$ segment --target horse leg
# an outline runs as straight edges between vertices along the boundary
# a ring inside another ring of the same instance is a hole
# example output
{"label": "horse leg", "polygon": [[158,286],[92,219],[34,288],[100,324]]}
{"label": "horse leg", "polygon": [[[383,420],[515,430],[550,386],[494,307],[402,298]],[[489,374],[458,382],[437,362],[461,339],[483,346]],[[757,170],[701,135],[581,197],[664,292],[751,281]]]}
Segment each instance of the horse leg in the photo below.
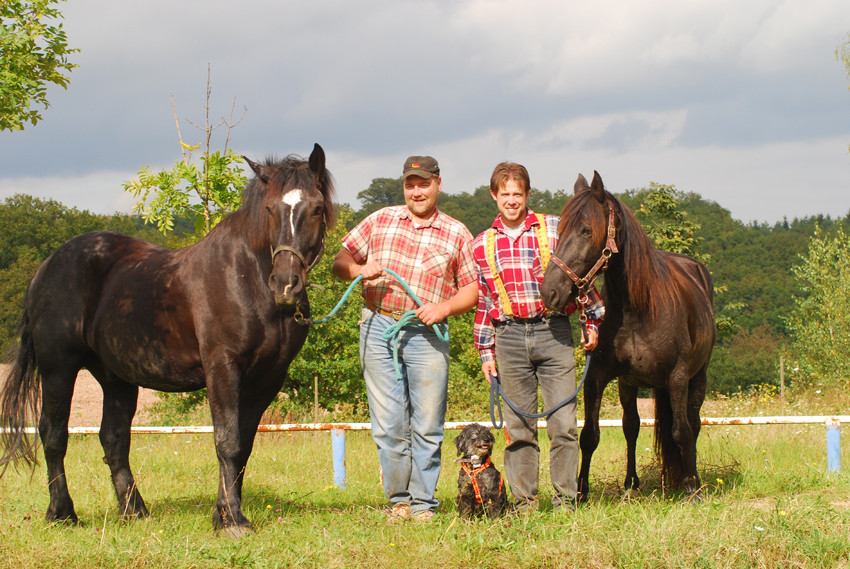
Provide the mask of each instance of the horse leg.
{"label": "horse leg", "polygon": [[700,484],[696,469],[696,439],[689,420],[689,381],[685,373],[684,366],[677,366],[670,375],[669,392],[672,411],[672,436],[681,454],[680,467],[679,471],[682,476],[682,482],[687,495],[692,501],[699,501],[699,492]]}
{"label": "horse leg", "polygon": [[581,464],[577,483],[578,493],[577,497],[579,501],[586,502],[589,496],[589,473],[592,456],[598,446],[600,438],[599,421],[599,415],[603,391],[607,382],[603,383],[597,380],[589,374],[584,386],[585,412],[585,421],[579,437],[579,444],[581,451]]}
{"label": "horse leg", "polygon": [[238,388],[239,381],[228,380],[215,385],[211,384],[208,394],[214,426],[215,445],[220,467],[220,477],[218,497],[213,514],[213,525],[227,536],[238,538],[253,532],[253,526],[241,510],[242,488],[244,473],[252,448],[258,425],[263,413],[279,389],[267,389],[260,393],[254,392],[240,392]]}
{"label": "horse leg", "polygon": [[121,515],[127,517],[145,517],[150,514],[137,488],[129,462],[131,435],[131,424],[137,408],[138,386],[129,384],[109,374],[100,382],[103,390],[103,412],[99,438],[105,454],[105,459],[110,469]]}
{"label": "horse leg", "polygon": [[620,402],[623,409],[622,427],[627,445],[627,471],[624,486],[627,497],[637,493],[640,483],[636,471],[636,444],[640,429],[640,418],[637,408],[637,398],[638,388],[619,379],[618,384]]}
{"label": "horse leg", "polygon": [[39,435],[42,442],[48,477],[49,503],[45,517],[47,521],[62,521],[79,522],[68,490],[64,460],[68,444],[68,425],[73,393],[78,367],[71,366],[61,369],[46,366],[42,366],[40,371],[41,375],[42,406],[39,422]]}
{"label": "horse leg", "polygon": [[687,416],[693,439],[693,453],[685,464],[685,477],[692,479],[692,486],[697,492],[701,485],[697,469],[696,456],[696,446],[701,427],[700,410],[705,398],[707,380],[706,365],[701,368],[689,382],[687,409]]}

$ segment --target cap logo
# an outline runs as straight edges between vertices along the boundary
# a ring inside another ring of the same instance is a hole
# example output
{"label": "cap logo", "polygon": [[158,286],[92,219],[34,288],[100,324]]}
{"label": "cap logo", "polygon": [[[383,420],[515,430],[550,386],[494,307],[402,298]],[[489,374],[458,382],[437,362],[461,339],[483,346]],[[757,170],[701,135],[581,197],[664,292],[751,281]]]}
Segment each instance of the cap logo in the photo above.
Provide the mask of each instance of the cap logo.
{"label": "cap logo", "polygon": [[411,166],[414,168],[420,168],[421,166],[421,164],[419,163],[413,163]]}

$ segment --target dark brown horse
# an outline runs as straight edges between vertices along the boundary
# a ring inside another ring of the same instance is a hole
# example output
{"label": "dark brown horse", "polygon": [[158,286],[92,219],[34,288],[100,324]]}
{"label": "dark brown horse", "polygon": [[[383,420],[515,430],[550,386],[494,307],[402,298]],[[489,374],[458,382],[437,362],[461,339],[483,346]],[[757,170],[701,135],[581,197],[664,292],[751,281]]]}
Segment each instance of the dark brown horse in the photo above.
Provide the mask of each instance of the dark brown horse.
{"label": "dark brown horse", "polygon": [[575,185],[574,194],[563,210],[559,227],[560,239],[542,283],[543,298],[549,308],[562,308],[571,294],[582,293],[607,266],[602,294],[606,307],[606,317],[599,330],[599,345],[591,354],[585,386],[585,423],[580,436],[582,458],[578,486],[582,499],[588,498],[590,461],[599,441],[599,411],[604,388],[614,377],[618,378],[620,400],[623,407],[623,426],[628,452],[625,487],[628,492],[640,487],[635,464],[635,449],[640,423],[636,402],[639,387],[653,388],[656,402],[656,451],[662,460],[662,475],[668,486],[683,484],[688,496],[698,500],[700,485],[696,462],[696,443],[700,428],[700,410],[706,390],[706,371],[714,343],[715,329],[712,280],[705,266],[689,257],[656,249],[631,212],[604,189],[601,177],[595,172],[591,186],[581,174]]}
{"label": "dark brown horse", "polygon": [[195,244],[179,250],[166,249],[136,238],[109,232],[96,232],[75,237],[60,247],[41,266],[29,285],[19,329],[20,345],[0,398],[0,427],[5,427],[1,467],[22,458],[34,464],[36,443],[25,434],[26,423],[36,416],[47,468],[50,498],[46,520],[78,521],[66,482],[64,461],[68,440],[68,422],[76,375],[81,368],[88,368],[102,387],[104,396],[100,439],[123,516],[148,516],[129,464],[131,422],[136,410],[139,386],[176,393],[207,388],[220,471],[219,492],[213,515],[214,526],[235,537],[252,530],[240,507],[243,477],[261,415],[281,388],[289,366],[306,339],[307,327],[296,322],[296,315],[310,316],[305,287],[308,269],[321,258],[326,225],[333,222],[333,185],[322,148],[316,144],[308,161],[294,157],[258,164],[245,159],[256,175],[244,189],[242,206]]}

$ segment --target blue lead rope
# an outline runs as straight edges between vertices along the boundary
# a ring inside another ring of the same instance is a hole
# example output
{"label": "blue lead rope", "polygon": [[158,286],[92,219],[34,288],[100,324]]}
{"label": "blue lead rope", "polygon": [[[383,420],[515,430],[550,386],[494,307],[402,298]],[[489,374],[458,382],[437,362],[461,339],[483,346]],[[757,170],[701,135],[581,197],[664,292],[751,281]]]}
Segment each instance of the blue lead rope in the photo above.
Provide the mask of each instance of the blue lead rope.
{"label": "blue lead rope", "polygon": [[[519,416],[530,419],[547,418],[560,409],[575,400],[582,388],[586,378],[592,357],[587,353],[585,366],[583,374],[575,392],[570,396],[553,407],[540,413],[530,413],[520,410],[503,392],[498,374],[491,376],[490,389],[490,413],[491,421],[495,429],[501,429],[504,425],[504,420],[500,397],[504,400],[507,405]],[[499,422],[497,425],[494,410],[498,408]]]}
{"label": "blue lead rope", "polygon": [[[397,380],[401,380],[402,376],[398,359],[399,337],[402,327],[420,322],[416,317],[416,310],[409,310],[402,315],[396,323],[384,331],[382,337],[386,340],[393,340],[393,358]],[[337,304],[328,315],[318,320],[312,321],[312,324],[323,324],[335,315],[349,297],[355,287],[364,277],[358,275],[352,282]],[[389,269],[385,268],[383,270],[395,278],[404,288],[411,297],[420,307],[424,304],[401,276]],[[444,321],[431,325],[434,331],[439,339],[444,342],[449,342],[448,324]]]}

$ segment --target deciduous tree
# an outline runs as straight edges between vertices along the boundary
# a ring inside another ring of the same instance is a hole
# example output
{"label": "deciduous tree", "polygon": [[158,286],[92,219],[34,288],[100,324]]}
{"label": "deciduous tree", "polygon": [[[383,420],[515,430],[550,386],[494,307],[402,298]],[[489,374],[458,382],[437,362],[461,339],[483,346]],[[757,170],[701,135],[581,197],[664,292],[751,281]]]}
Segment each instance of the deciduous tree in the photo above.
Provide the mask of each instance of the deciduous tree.
{"label": "deciduous tree", "polygon": [[837,385],[845,383],[850,376],[850,236],[839,226],[833,234],[827,236],[818,226],[810,241],[808,253],[801,256],[801,263],[792,269],[801,293],[794,296],[794,307],[786,322],[793,339],[793,350],[801,368],[809,378]]}
{"label": "deciduous tree", "polygon": [[57,22],[62,16],[57,7],[60,0],[1,0],[0,5],[0,131],[7,130],[11,131],[22,130],[27,123],[35,125],[42,119],[39,106],[48,107],[47,86],[53,84],[67,89],[70,79],[70,71],[78,65],[70,63],[69,56],[79,50],[69,48],[62,24]]}
{"label": "deciduous tree", "polygon": [[[229,118],[223,118],[216,125],[210,122],[210,105],[211,87],[208,75],[204,125],[200,126],[190,123],[203,132],[203,141],[195,145],[189,145],[183,140],[176,108],[171,99],[182,157],[172,169],[155,172],[148,166],[142,167],[136,180],[126,181],[123,185],[124,189],[140,199],[133,209],[149,223],[154,223],[163,234],[173,231],[175,219],[181,217],[190,217],[195,221],[196,239],[204,236],[229,213],[238,209],[241,202],[241,192],[247,179],[242,175],[241,158],[229,148],[230,131],[239,121],[234,122],[235,100]],[[212,150],[212,133],[221,126],[227,127],[223,150]],[[203,148],[199,163],[193,161],[193,151]]]}

